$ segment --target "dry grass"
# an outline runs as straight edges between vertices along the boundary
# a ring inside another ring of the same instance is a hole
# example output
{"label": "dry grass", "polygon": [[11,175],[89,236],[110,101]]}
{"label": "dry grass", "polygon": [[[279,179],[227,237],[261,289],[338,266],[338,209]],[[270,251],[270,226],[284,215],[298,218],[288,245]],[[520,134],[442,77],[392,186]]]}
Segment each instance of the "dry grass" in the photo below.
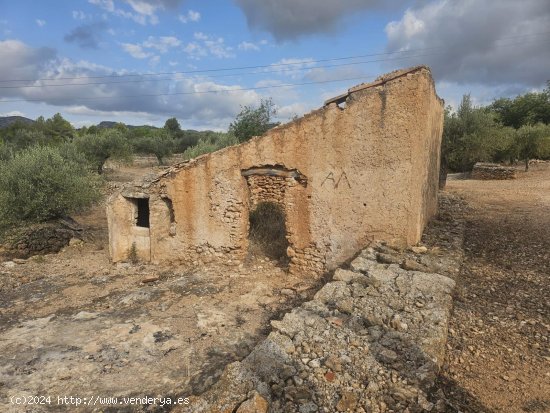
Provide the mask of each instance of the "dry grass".
{"label": "dry grass", "polygon": [[288,259],[286,252],[288,246],[288,242],[286,238],[285,213],[278,204],[270,202],[258,203],[254,210],[250,214],[250,230],[249,234],[250,242],[250,251],[254,253],[258,252],[272,259],[286,262]]}

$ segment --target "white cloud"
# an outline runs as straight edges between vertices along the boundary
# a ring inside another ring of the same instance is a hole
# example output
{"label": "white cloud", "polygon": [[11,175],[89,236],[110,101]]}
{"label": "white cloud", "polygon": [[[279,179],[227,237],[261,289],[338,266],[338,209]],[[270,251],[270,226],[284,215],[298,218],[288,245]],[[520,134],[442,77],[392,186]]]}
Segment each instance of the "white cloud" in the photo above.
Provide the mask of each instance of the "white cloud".
{"label": "white cloud", "polygon": [[150,16],[154,15],[155,11],[156,11],[157,7],[156,5],[146,1],[134,0],[125,0],[133,9],[135,11],[140,14]]}
{"label": "white cloud", "polygon": [[314,108],[302,103],[293,103],[288,105],[282,106],[276,106],[276,114],[275,118],[281,122],[285,122],[290,120],[295,117],[301,116]]}
{"label": "white cloud", "polygon": [[[226,128],[239,111],[241,106],[257,104],[261,96],[253,90],[241,90],[244,86],[237,84],[220,84],[204,77],[194,77],[176,76],[174,81],[160,83],[144,77],[140,82],[118,83],[108,83],[111,79],[105,79],[106,84],[82,85],[82,83],[96,83],[98,76],[124,75],[132,72],[118,70],[84,61],[74,61],[58,57],[49,49],[35,49],[20,41],[0,41],[0,78],[7,79],[33,78],[38,79],[47,78],[52,80],[46,81],[34,81],[32,85],[54,84],[56,79],[64,78],[60,83],[72,85],[63,87],[45,87],[10,89],[2,95],[6,100],[19,99],[39,102],[56,107],[62,112],[67,108],[67,112],[75,115],[92,116],[120,113],[127,115],[132,114],[138,117],[159,117],[176,116],[190,125],[220,129]],[[139,54],[139,49],[130,47],[133,52]],[[4,106],[6,112],[13,109],[8,106]],[[174,95],[166,95],[167,91]]]}
{"label": "white cloud", "polygon": [[118,7],[117,6],[114,0],[88,0],[91,4],[95,5],[108,12],[114,15],[132,20],[142,25],[150,24],[154,25],[159,23],[159,19],[156,12],[171,9],[177,9],[184,0],[124,0],[124,3],[129,7],[131,11]]}
{"label": "white cloud", "polygon": [[260,49],[261,48],[257,45],[251,42],[243,41],[238,45],[238,49],[244,51],[259,51]]}
{"label": "white cloud", "polygon": [[189,22],[197,22],[201,19],[201,14],[196,11],[190,10],[185,14],[179,15],[178,18],[181,22],[185,24]]}
{"label": "white cloud", "polygon": [[147,40],[142,43],[143,47],[155,49],[162,53],[166,53],[170,49],[178,46],[182,43],[179,39],[173,36],[161,36],[159,37],[149,36]]}
{"label": "white cloud", "polygon": [[374,80],[375,76],[368,76],[362,68],[358,66],[339,66],[341,67],[327,68],[313,68],[305,73],[304,79],[308,81],[319,82],[324,82],[331,81],[336,79],[340,79],[357,78],[364,77],[364,81]]}
{"label": "white cloud", "polygon": [[302,78],[308,72],[303,70],[309,68],[313,67],[315,63],[314,63],[312,58],[284,58],[272,64],[264,70],[271,72],[279,73],[279,74],[287,76],[293,79]]}
{"label": "white cloud", "polygon": [[160,56],[156,55],[155,55],[148,62],[151,67],[156,67],[160,61]]}
{"label": "white cloud", "polygon": [[215,39],[205,41],[205,44],[209,51],[212,55],[218,58],[234,58],[235,54],[232,51],[232,47],[226,46],[223,38],[220,37]]}
{"label": "white cloud", "polygon": [[195,32],[194,35],[195,41],[190,42],[183,47],[183,51],[188,54],[189,57],[196,60],[210,55],[219,58],[234,58],[235,56],[232,47],[226,45],[223,37],[214,37],[207,35],[202,32]]}
{"label": "white cloud", "polygon": [[194,34],[194,38],[198,40],[203,40],[203,41],[208,39],[209,37],[205,34],[201,32],[195,32]]}
{"label": "white cloud", "polygon": [[87,17],[86,13],[80,10],[74,10],[73,9],[72,14],[73,19],[78,20],[85,20]]}
{"label": "white cloud", "polygon": [[141,45],[137,44],[123,43],[121,45],[125,51],[133,57],[139,59],[144,59],[152,56],[152,53],[144,51]]}
{"label": "white cloud", "polygon": [[147,1],[131,0],[126,0],[125,2],[130,5],[135,12],[128,11],[121,8],[116,7],[114,0],[88,0],[88,2],[116,16],[132,20],[139,24],[144,25],[148,24],[156,25],[159,21],[158,17],[154,12],[158,9],[164,9],[160,2],[157,4],[151,4]]}
{"label": "white cloud", "polygon": [[181,45],[181,41],[177,38],[173,36],[162,36],[158,37],[150,36],[144,42],[136,44],[128,43],[122,43],[121,45],[124,50],[133,57],[139,59],[151,58],[150,64],[157,64],[160,58],[155,55],[154,51],[164,54],[168,52],[170,48],[175,48]]}
{"label": "white cloud", "polygon": [[13,111],[12,111],[0,113],[0,117],[18,116],[25,117],[27,116],[24,113],[17,110]]}
{"label": "white cloud", "polygon": [[190,57],[197,60],[208,55],[208,54],[205,48],[201,47],[198,43],[194,42],[189,42],[183,49],[183,51],[189,55],[189,57]]}
{"label": "white cloud", "polygon": [[[5,80],[16,79],[31,79],[40,78],[39,74],[46,70],[48,65],[56,58],[56,54],[54,50],[49,48],[33,48],[18,40],[6,40],[0,42],[0,78]],[[4,96],[9,93],[7,89],[2,92]]]}
{"label": "white cloud", "polygon": [[130,5],[132,9],[140,14],[147,15],[152,15],[158,10],[163,10],[176,9],[186,0],[124,0],[124,2]]}
{"label": "white cloud", "polygon": [[41,19],[36,19],[35,21],[38,26],[41,27],[45,26],[46,25],[46,21]]}
{"label": "white cloud", "polygon": [[405,11],[401,19],[387,23],[388,51],[395,51],[426,49],[426,55],[421,61],[431,66],[436,79],[465,84],[471,83],[487,85],[520,84],[530,87],[543,85],[548,78],[548,67],[550,67],[550,50],[547,46],[550,23],[550,3],[546,0],[501,0],[494,2],[467,0],[433,0],[418,2],[411,8]]}
{"label": "white cloud", "polygon": [[201,16],[201,15],[199,12],[191,10],[189,10],[188,15],[190,21],[197,22],[200,20]]}
{"label": "white cloud", "polygon": [[97,6],[109,12],[114,12],[115,10],[114,0],[88,0],[90,4],[92,4]]}

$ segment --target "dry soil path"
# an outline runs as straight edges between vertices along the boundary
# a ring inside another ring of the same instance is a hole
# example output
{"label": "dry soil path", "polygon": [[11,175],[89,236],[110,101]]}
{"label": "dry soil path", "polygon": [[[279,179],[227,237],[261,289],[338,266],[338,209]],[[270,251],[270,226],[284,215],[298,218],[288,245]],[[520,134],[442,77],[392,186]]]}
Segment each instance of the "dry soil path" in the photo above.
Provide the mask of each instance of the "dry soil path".
{"label": "dry soil path", "polygon": [[464,412],[550,412],[550,213],[550,165],[534,167],[529,173],[521,173],[516,181],[499,181],[454,180],[448,182],[447,190],[463,197],[472,208],[466,216],[465,259],[460,276],[457,280],[458,288],[453,319],[451,319],[447,365],[443,375],[445,393],[457,410]]}

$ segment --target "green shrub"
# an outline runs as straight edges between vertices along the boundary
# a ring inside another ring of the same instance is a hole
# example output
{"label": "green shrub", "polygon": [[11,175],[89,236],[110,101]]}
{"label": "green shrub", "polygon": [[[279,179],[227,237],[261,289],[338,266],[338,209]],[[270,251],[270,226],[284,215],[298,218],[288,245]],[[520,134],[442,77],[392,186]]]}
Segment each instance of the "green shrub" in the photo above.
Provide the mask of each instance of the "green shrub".
{"label": "green shrub", "polygon": [[144,136],[140,136],[131,140],[132,147],[135,153],[144,154],[154,154],[157,158],[160,164],[163,164],[164,159],[173,153],[174,145],[174,141],[170,135],[164,129],[159,131],[155,131],[148,135]]}
{"label": "green shrub", "polygon": [[271,121],[276,114],[276,109],[274,104],[270,98],[269,99],[261,100],[260,107],[249,106],[245,106],[230,125],[229,128],[229,132],[236,137],[239,142],[244,142],[255,136],[260,136],[270,129],[278,125],[278,122]]}
{"label": "green shrub", "polygon": [[230,134],[224,133],[212,133],[208,138],[204,138],[199,140],[197,144],[186,149],[183,155],[184,159],[191,159],[199,156],[206,153],[210,153],[223,148],[229,146],[235,145],[239,143],[235,136]]}
{"label": "green shrub", "polygon": [[526,170],[528,170],[529,160],[534,158],[547,159],[550,154],[548,152],[548,140],[550,137],[550,126],[540,123],[533,125],[524,125],[517,130],[516,133],[514,145],[514,153],[525,162]]}
{"label": "green shrub", "polygon": [[139,261],[136,244],[137,243],[133,242],[128,252],[128,260],[131,264],[136,265]]}
{"label": "green shrub", "polygon": [[26,222],[40,222],[64,216],[83,209],[99,199],[101,195],[101,179],[89,170],[88,165],[74,152],[66,151],[64,157],[60,148],[44,146],[34,146],[17,153],[10,159],[0,164],[0,229]]}
{"label": "green shrub", "polygon": [[105,129],[95,134],[88,134],[76,137],[73,142],[79,152],[83,153],[86,158],[95,168],[100,175],[102,173],[104,164],[109,158],[123,160],[130,160],[132,156],[132,148],[125,136],[120,130],[114,128],[112,129]]}

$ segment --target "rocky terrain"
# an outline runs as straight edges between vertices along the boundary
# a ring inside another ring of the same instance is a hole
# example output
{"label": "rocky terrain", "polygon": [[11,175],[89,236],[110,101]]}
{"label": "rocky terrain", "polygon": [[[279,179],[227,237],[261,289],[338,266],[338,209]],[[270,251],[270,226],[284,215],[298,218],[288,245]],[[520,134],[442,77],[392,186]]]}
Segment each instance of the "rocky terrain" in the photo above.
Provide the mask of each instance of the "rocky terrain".
{"label": "rocky terrain", "polygon": [[446,406],[443,400],[431,402],[428,395],[444,360],[448,321],[450,314],[454,281],[444,275],[402,269],[413,265],[434,271],[441,263],[437,258],[416,256],[427,252],[427,247],[416,247],[409,254],[382,244],[367,248],[350,264],[350,269],[337,269],[332,281],[322,287],[313,298],[285,315],[282,320],[271,321],[273,332],[242,361],[228,366],[221,379],[209,392],[191,400],[194,412],[298,412],[302,413],[335,412],[445,411]]}
{"label": "rocky terrain", "polygon": [[[498,412],[550,412],[549,309],[550,240],[549,236],[550,170],[546,165],[535,165],[529,173],[519,173],[515,181],[451,180],[440,198],[440,211],[424,233],[421,244],[409,249],[374,243],[324,281],[291,276],[265,257],[251,256],[244,264],[210,262],[190,268],[123,264],[111,265],[107,257],[103,209],[77,218],[87,235],[56,254],[0,262],[0,396],[3,412],[69,411],[284,412]],[[23,395],[124,397],[188,397],[189,403],[175,408],[145,401],[131,404],[107,403],[93,406],[55,405],[10,405],[10,397]]]}
{"label": "rocky terrain", "polygon": [[[274,261],[252,255],[243,263],[232,262],[202,263],[191,267],[163,266],[123,263],[113,266],[108,258],[105,210],[101,204],[90,213],[75,217],[81,226],[81,239],[73,238],[69,245],[56,254],[39,255],[28,259],[6,258],[0,264],[0,411],[105,411],[105,406],[57,406],[57,397],[72,396],[85,397],[160,396],[200,394],[215,382],[227,364],[245,357],[257,342],[266,337],[269,320],[312,296],[319,287],[321,280],[290,275]],[[51,396],[53,405],[11,405],[10,398],[16,396]],[[148,170],[134,168],[129,171],[117,171],[116,180],[136,179]],[[139,403],[126,406],[129,411],[141,411],[147,409]],[[121,407],[111,407],[112,411],[120,411]]]}

